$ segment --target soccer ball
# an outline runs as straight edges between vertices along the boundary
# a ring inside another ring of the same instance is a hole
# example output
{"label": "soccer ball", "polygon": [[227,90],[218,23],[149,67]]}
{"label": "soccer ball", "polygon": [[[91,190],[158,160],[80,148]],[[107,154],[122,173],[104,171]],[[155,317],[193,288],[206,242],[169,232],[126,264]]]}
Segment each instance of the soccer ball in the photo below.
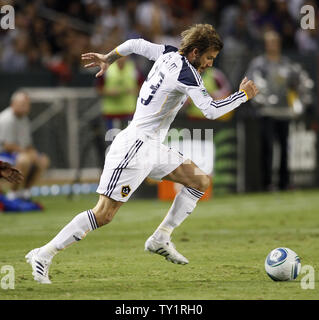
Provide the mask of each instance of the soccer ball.
{"label": "soccer ball", "polygon": [[301,266],[300,259],[296,253],[290,249],[281,247],[275,249],[270,252],[266,258],[265,263],[265,268],[266,272],[271,279],[275,281],[287,281],[296,279],[296,278],[300,272]]}

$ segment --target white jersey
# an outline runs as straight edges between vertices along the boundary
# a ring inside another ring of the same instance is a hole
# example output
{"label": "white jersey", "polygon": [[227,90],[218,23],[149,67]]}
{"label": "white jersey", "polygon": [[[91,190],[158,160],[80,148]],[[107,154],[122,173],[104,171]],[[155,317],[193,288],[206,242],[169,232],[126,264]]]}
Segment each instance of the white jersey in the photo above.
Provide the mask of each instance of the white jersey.
{"label": "white jersey", "polygon": [[179,53],[177,48],[170,46],[153,44],[142,39],[132,39],[125,42],[116,48],[117,53],[123,56],[133,53],[141,55],[155,62],[146,79],[142,86],[137,100],[136,109],[133,119],[130,125],[142,131],[147,135],[153,138],[163,141],[176,115],[185,102],[188,96],[192,99],[195,105],[202,111],[206,118],[211,119],[215,119],[225,114],[239,106],[242,103],[247,101],[247,94],[243,91],[239,91],[222,100],[214,100],[208,93],[198,72],[185,57]]}

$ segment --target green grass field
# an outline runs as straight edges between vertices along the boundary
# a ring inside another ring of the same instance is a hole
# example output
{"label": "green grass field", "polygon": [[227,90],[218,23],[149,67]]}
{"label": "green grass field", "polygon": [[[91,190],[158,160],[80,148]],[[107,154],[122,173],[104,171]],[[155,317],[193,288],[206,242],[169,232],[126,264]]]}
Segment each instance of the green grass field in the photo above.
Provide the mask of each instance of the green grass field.
{"label": "green grass field", "polygon": [[[78,213],[94,206],[97,199],[97,195],[75,196],[72,201],[64,197],[49,197],[39,198],[46,208],[45,212],[38,212],[14,214],[0,214],[0,268],[5,265],[12,265],[15,270],[15,290],[0,290],[0,299],[54,299],[163,300],[173,300],[199,299],[203,300],[230,299],[237,300],[260,299],[318,299],[319,259],[319,190],[280,193],[216,196],[213,200],[199,203],[192,215],[174,233],[173,241],[178,250],[190,260],[190,264],[185,266],[177,265],[168,262],[161,256],[144,253],[144,242],[161,221],[171,203],[147,200],[131,200],[120,209],[112,223],[91,233],[83,240],[66,249],[55,257],[50,270],[52,285],[42,285],[35,282],[31,275],[31,266],[25,262],[24,256],[31,249],[45,244],[67,223]],[[280,246],[290,247],[300,255],[302,265],[311,265],[315,270],[315,289],[302,290],[300,281],[305,274],[299,276],[295,282],[273,282],[264,272],[264,260],[270,250]],[[0,273],[0,278],[5,275]]]}

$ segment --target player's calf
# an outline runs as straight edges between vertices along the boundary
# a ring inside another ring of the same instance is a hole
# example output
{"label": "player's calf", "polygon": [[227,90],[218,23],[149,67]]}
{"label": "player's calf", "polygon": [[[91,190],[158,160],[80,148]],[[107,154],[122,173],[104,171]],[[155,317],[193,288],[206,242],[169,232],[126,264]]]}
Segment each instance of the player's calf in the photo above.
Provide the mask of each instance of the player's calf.
{"label": "player's calf", "polygon": [[112,221],[116,213],[122,204],[122,202],[118,201],[116,201],[106,196],[102,195],[100,195],[99,201],[93,209],[92,211],[93,211],[97,221],[99,227],[104,226],[102,225],[108,224]]}
{"label": "player's calf", "polygon": [[176,168],[176,169],[162,179],[172,181],[197,190],[201,192],[205,192],[211,184],[211,177],[201,170],[194,162],[190,161],[185,161],[185,162]]}

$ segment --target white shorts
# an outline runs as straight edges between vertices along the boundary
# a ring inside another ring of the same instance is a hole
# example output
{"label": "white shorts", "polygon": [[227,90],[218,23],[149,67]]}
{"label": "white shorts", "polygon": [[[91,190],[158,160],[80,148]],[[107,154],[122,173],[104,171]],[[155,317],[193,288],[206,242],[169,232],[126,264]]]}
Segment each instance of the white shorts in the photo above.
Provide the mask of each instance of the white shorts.
{"label": "white shorts", "polygon": [[155,140],[128,127],[116,136],[105,158],[105,162],[104,167],[97,190],[97,193],[105,195],[117,201],[126,202],[143,181],[147,177],[160,180],[170,173],[187,160],[180,152],[163,144],[159,141]]}

